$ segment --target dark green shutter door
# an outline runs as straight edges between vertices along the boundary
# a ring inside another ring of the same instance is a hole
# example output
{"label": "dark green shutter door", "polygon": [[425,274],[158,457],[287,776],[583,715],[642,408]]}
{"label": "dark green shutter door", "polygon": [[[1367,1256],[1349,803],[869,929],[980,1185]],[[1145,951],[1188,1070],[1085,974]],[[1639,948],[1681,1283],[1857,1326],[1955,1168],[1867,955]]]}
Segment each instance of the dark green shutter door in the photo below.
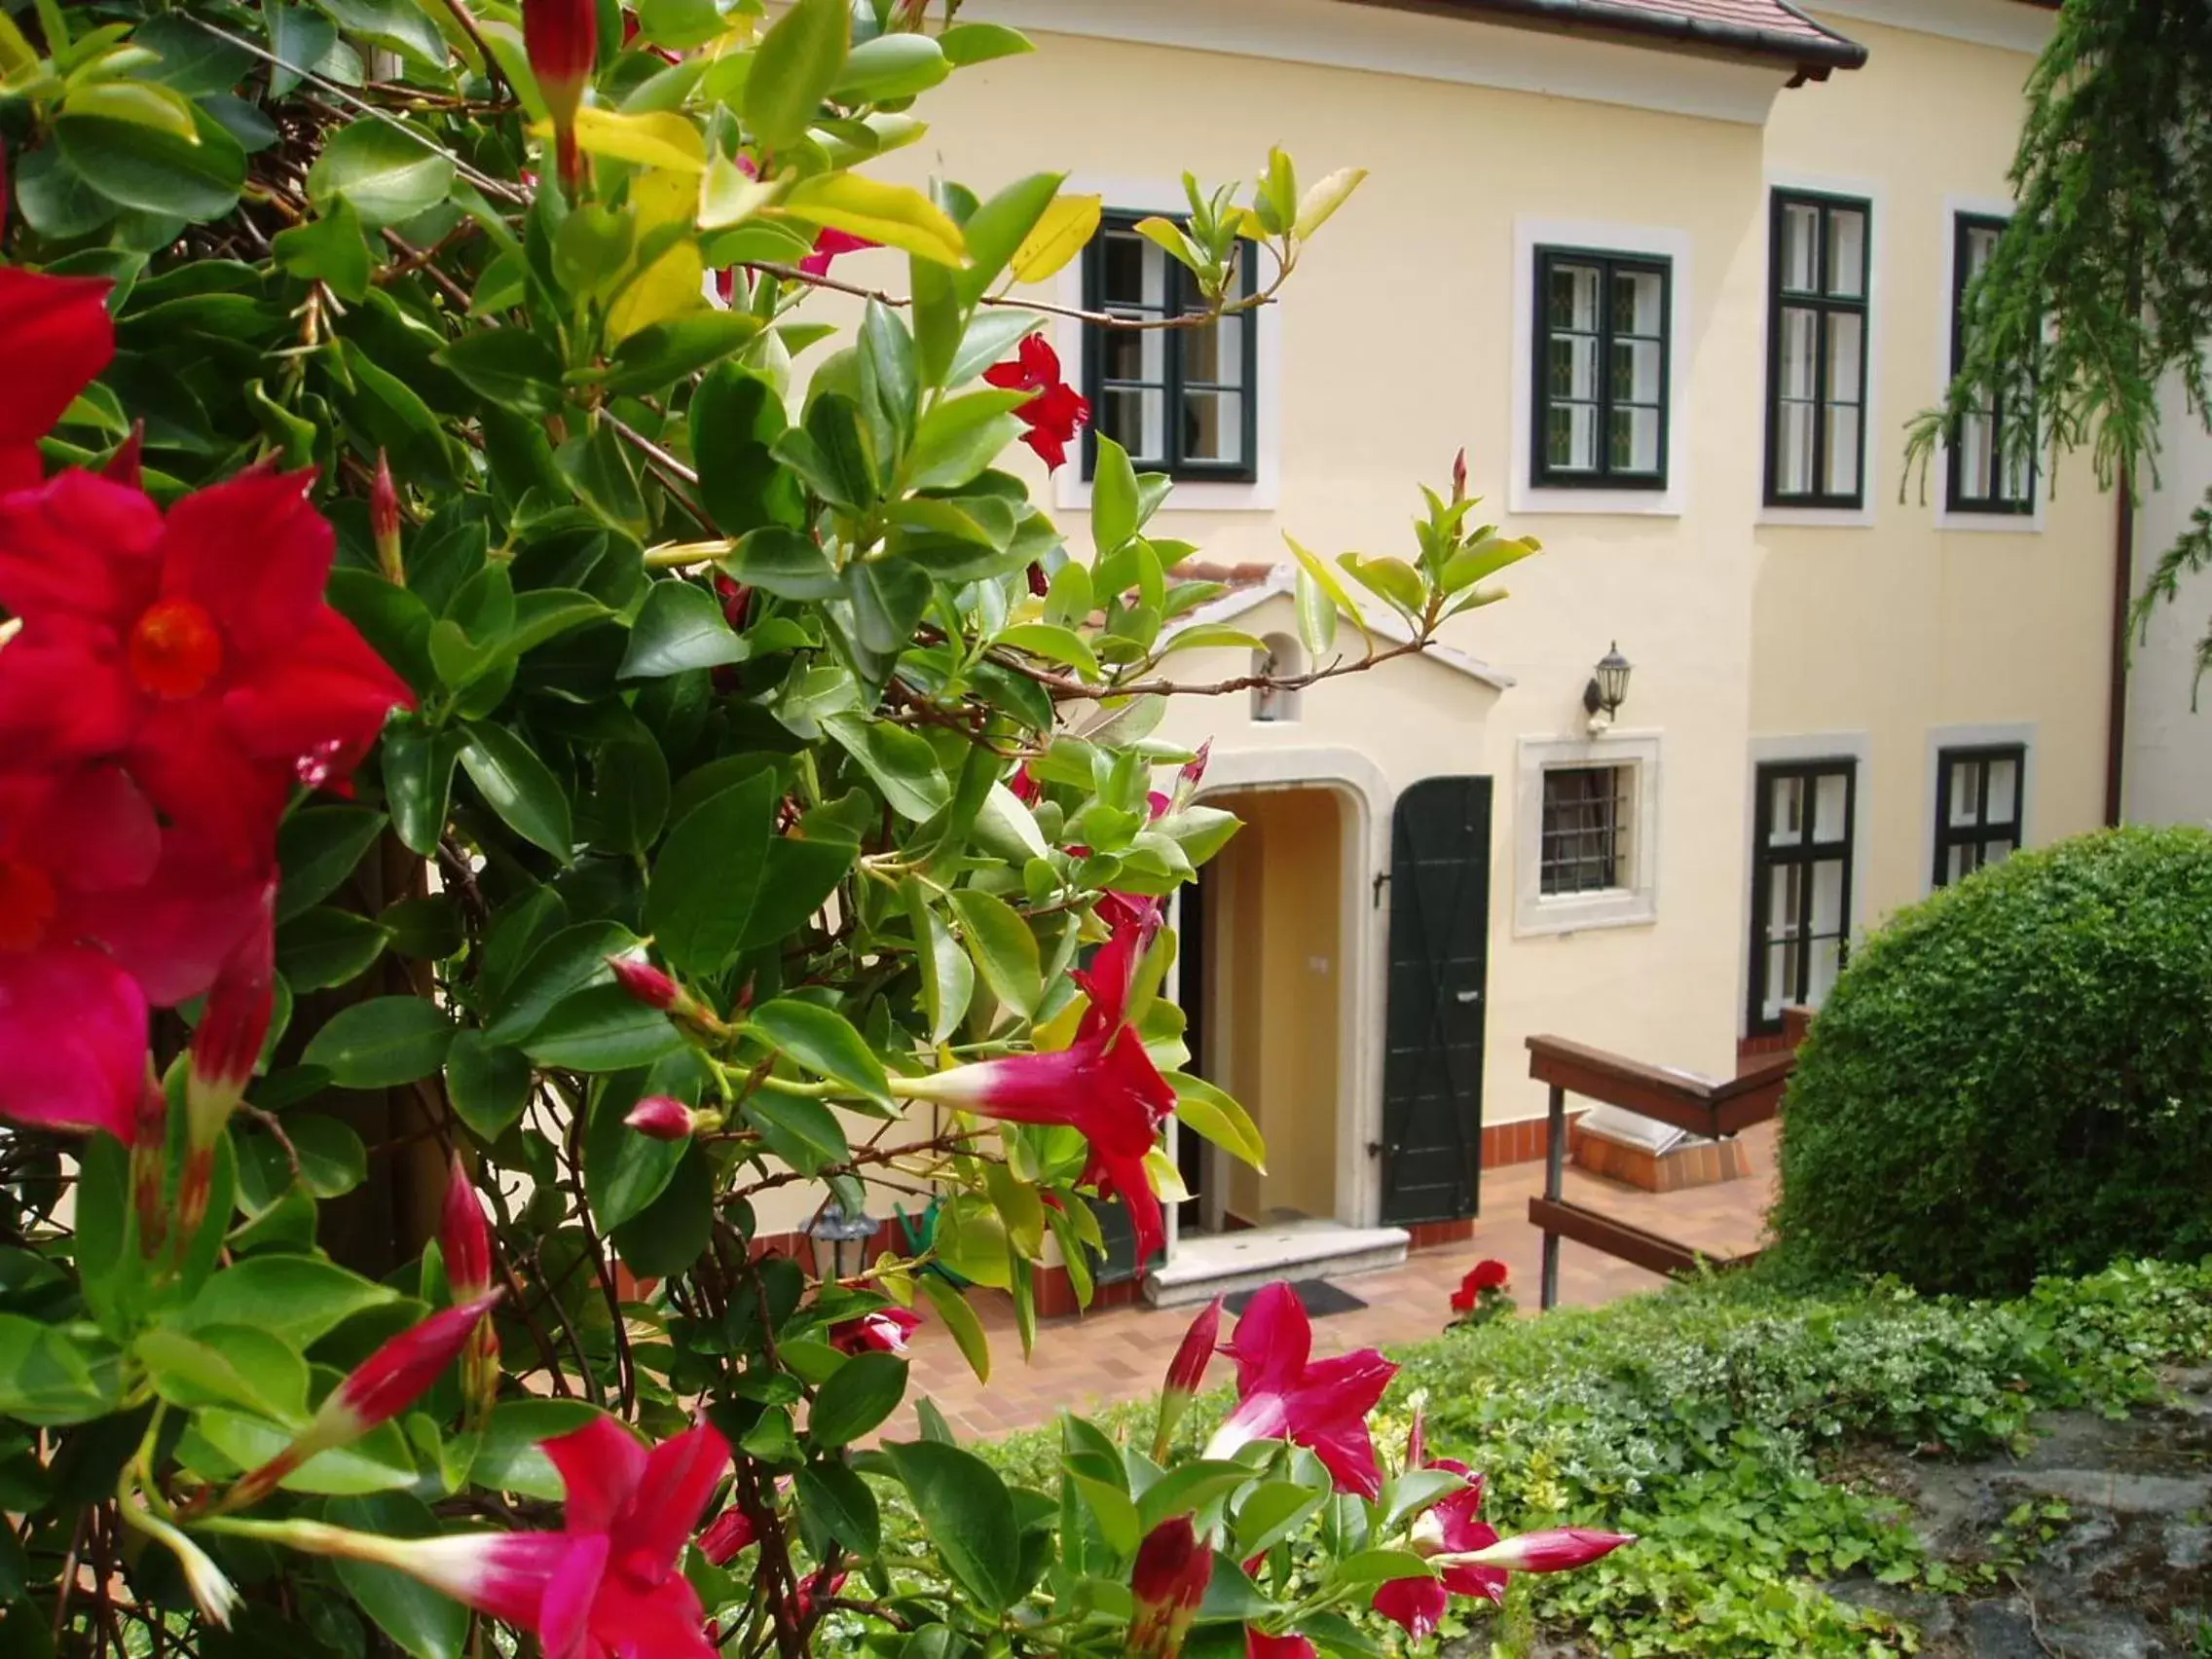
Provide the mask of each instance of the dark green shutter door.
{"label": "dark green shutter door", "polygon": [[1382,1221],[1395,1225],[1471,1217],[1478,1209],[1489,914],[1493,779],[1486,777],[1442,777],[1417,782],[1399,798],[1393,826],[1383,1117]]}

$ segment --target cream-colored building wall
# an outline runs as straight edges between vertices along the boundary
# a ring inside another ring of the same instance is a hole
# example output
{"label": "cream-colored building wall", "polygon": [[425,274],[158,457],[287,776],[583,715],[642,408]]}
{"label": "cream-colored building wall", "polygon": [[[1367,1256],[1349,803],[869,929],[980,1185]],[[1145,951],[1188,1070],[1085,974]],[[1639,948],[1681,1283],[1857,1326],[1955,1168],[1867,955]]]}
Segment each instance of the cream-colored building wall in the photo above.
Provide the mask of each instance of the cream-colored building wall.
{"label": "cream-colored building wall", "polygon": [[2102,814],[2113,507],[2083,459],[2069,456],[2038,481],[2042,510],[2033,528],[1949,529],[1938,526],[1944,481],[1939,461],[1925,482],[1904,475],[1904,422],[1938,399],[1949,365],[1951,215],[2002,206],[2021,115],[2021,87],[2033,61],[2031,53],[1838,17],[1823,19],[1869,47],[1867,67],[1777,101],[1767,131],[1767,169],[1777,182],[1829,182],[1836,191],[1872,197],[1875,219],[1874,324],[1870,348],[1874,407],[1866,452],[1868,525],[1811,526],[1761,515],[1752,606],[1751,728],[1762,739],[1846,733],[1865,740],[1857,832],[1862,839],[1857,916],[1865,927],[1930,890],[1935,734],[1946,727],[2031,725],[2026,833],[2037,844],[2094,828]]}
{"label": "cream-colored building wall", "polygon": [[[2176,600],[2154,610],[2135,645],[2130,676],[2125,783],[2126,817],[2133,823],[2212,825],[2212,694],[2197,679],[2197,645],[2212,624],[2212,572],[2183,577]],[[2201,415],[2189,409],[2178,385],[2169,385],[2161,401],[2160,479],[2149,488],[2136,524],[2135,587],[2138,593],[2161,557],[2187,527],[2212,482],[2212,440]]]}

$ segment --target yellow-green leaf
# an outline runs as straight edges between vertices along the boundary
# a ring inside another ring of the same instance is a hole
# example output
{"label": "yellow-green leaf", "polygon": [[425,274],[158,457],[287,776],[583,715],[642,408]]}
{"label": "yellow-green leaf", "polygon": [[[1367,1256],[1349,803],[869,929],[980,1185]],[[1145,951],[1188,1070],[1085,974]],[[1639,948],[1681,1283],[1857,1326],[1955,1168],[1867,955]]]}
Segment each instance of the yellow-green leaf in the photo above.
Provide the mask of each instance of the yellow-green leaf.
{"label": "yellow-green leaf", "polygon": [[1309,238],[1339,209],[1368,176],[1365,168],[1344,168],[1330,173],[1307,189],[1300,198],[1294,235],[1300,239]]}
{"label": "yellow-green leaf", "polygon": [[1081,253],[1096,233],[1101,222],[1103,202],[1102,196],[1078,194],[1057,196],[1014,252],[1010,266],[1016,279],[1026,284],[1044,280],[1059,272]]}
{"label": "yellow-green leaf", "polygon": [[920,1281],[923,1291],[978,1381],[988,1383],[990,1370],[989,1341],[982,1324],[960,1291],[936,1274],[926,1274]]}
{"label": "yellow-green leaf", "polygon": [[965,240],[958,224],[916,190],[839,171],[799,182],[783,204],[780,211],[810,224],[841,230],[938,263],[956,267],[966,262]]}
{"label": "yellow-green leaf", "polygon": [[580,148],[590,154],[695,174],[706,170],[705,143],[697,128],[683,116],[671,112],[630,114],[599,106],[587,106],[576,111],[575,137]]}
{"label": "yellow-green leaf", "polygon": [[687,313],[703,305],[704,265],[697,244],[682,240],[665,250],[649,267],[635,277],[612,304],[608,318],[608,341],[612,346],[648,326]]}
{"label": "yellow-green leaf", "polygon": [[1133,227],[1134,231],[1152,241],[1179,263],[1196,272],[1200,268],[1202,262],[1180,227],[1167,218],[1155,216],[1140,221]]}
{"label": "yellow-green leaf", "polygon": [[999,634],[997,643],[1077,669],[1088,678],[1097,679],[1100,671],[1096,656],[1088,643],[1071,628],[1044,622],[1027,622],[1011,625]]}
{"label": "yellow-green leaf", "polygon": [[201,141],[186,98],[168,88],[140,81],[114,80],[80,85],[70,90],[62,108],[69,115],[95,116],[165,131],[195,145]]}
{"label": "yellow-green leaf", "polygon": [[1164,1078],[1176,1093],[1178,1122],[1262,1173],[1266,1171],[1266,1145],[1260,1130],[1239,1103],[1216,1086],[1189,1074],[1174,1072]]}
{"label": "yellow-green leaf", "polygon": [[[1207,623],[1187,628],[1170,639],[1159,654],[1163,657],[1171,652],[1188,649],[1222,648],[1264,650],[1268,648],[1264,640],[1243,630],[1220,623]],[[1064,569],[1080,569],[1071,565]]]}
{"label": "yellow-green leaf", "polygon": [[779,185],[751,178],[730,160],[718,154],[710,159],[699,182],[697,223],[703,231],[719,231],[738,225],[773,203],[780,191]]}
{"label": "yellow-green leaf", "polygon": [[1369,639],[1361,612],[1335,574],[1325,564],[1285,532],[1284,538],[1301,567],[1328,599],[1360,627],[1363,639]]}

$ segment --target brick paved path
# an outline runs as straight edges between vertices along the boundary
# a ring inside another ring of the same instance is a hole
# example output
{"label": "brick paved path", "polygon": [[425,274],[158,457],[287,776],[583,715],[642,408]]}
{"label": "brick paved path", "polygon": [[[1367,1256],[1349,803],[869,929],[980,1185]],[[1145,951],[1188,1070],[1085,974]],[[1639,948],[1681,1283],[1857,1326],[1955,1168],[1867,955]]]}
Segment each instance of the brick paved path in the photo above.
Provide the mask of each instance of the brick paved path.
{"label": "brick paved path", "polygon": [[[1081,1411],[1153,1393],[1195,1309],[1153,1311],[1141,1306],[1042,1323],[1033,1362],[1024,1365],[1009,1301],[1002,1293],[977,1291],[973,1297],[992,1340],[991,1382],[978,1383],[938,1322],[928,1321],[912,1343],[913,1394],[930,1396],[960,1434],[989,1436],[1045,1422],[1064,1407]],[[1448,1298],[1466,1270],[1480,1257],[1497,1257],[1512,1269],[1512,1291],[1527,1314],[1535,1309],[1541,1236],[1527,1222],[1527,1199],[1541,1189],[1543,1165],[1534,1161],[1488,1171],[1483,1178],[1483,1213],[1472,1243],[1415,1254],[1400,1268],[1344,1278],[1343,1286],[1368,1307],[1316,1321],[1316,1357],[1368,1346],[1388,1346],[1436,1336],[1449,1316]],[[1773,1187],[1775,1126],[1768,1124],[1746,1134],[1754,1173],[1733,1182],[1657,1197],[1569,1170],[1569,1192],[1576,1200],[1718,1254],[1735,1254],[1758,1243]],[[1562,1302],[1591,1306],[1659,1286],[1661,1278],[1569,1241],[1563,1246]],[[912,1432],[908,1407],[883,1432],[894,1440]]]}

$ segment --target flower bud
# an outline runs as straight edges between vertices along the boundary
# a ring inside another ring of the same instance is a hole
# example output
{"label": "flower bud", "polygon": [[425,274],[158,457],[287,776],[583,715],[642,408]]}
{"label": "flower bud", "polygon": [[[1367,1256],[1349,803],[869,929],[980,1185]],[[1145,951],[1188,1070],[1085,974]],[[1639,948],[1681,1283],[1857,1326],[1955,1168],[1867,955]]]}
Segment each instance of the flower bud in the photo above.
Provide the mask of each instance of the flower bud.
{"label": "flower bud", "polygon": [[101,474],[105,479],[129,489],[140,489],[142,480],[142,459],[144,435],[143,420],[133,422],[129,434],[108,460]]}
{"label": "flower bud", "polygon": [[1570,1570],[1586,1565],[1622,1546],[1636,1541],[1635,1536],[1581,1529],[1552,1529],[1502,1539],[1481,1550],[1433,1558],[1438,1566],[1460,1565],[1502,1568],[1513,1571],[1538,1573]]}
{"label": "flower bud", "polygon": [[1463,446],[1456,456],[1452,469],[1452,500],[1455,505],[1466,498],[1467,474],[1466,453]]}
{"label": "flower bud", "polygon": [[558,170],[564,187],[572,195],[580,182],[582,166],[574,135],[574,120],[584,90],[596,66],[598,16],[595,0],[523,0],[523,31],[529,62],[552,121],[556,138]]}
{"label": "flower bud", "polygon": [[734,1505],[722,1514],[700,1534],[698,1546],[702,1555],[713,1566],[720,1567],[757,1541],[757,1529],[752,1517]]}
{"label": "flower bud", "polygon": [[1172,798],[1173,809],[1181,810],[1195,796],[1202,782],[1210,757],[1210,738],[1201,744],[1192,759],[1179,769]]}
{"label": "flower bud", "polygon": [[405,571],[400,549],[401,512],[399,498],[385,451],[380,448],[369,502],[370,523],[379,566],[386,578],[395,585],[405,586]]}
{"label": "flower bud", "polygon": [[1159,1403],[1154,1449],[1155,1461],[1164,1462],[1172,1431],[1202,1385],[1217,1342],[1224,1301],[1218,1296],[1204,1308],[1188,1328],[1168,1367]]}
{"label": "flower bud", "polygon": [[666,1012],[675,1011],[685,995],[673,977],[639,954],[609,955],[607,960],[617,983],[636,1000],[647,1007]]}
{"label": "flower bud", "polygon": [[448,1281],[457,1300],[466,1302],[485,1295],[491,1289],[493,1270],[490,1234],[480,1199],[460,1153],[452,1159],[440,1228],[440,1245]]}
{"label": "flower bud", "polygon": [[1175,1516],[1154,1528],[1141,1542],[1134,1563],[1131,1587],[1135,1604],[1125,1650],[1141,1659],[1176,1659],[1209,1583],[1213,1567],[1212,1550],[1198,1537],[1188,1516]]}
{"label": "flower bud", "polygon": [[746,626],[754,590],[749,586],[741,584],[724,574],[717,574],[714,585],[717,596],[720,603],[724,619],[733,630],[743,631]]}
{"label": "flower bud", "polygon": [[671,1095],[649,1095],[640,1100],[624,1118],[627,1125],[651,1138],[672,1142],[687,1140],[694,1132],[699,1119],[691,1107]]}
{"label": "flower bud", "polygon": [[187,1088],[189,1141],[195,1149],[211,1146],[239,1104],[261,1057],[274,1010],[274,906],[276,883],[272,875],[261,898],[262,914],[218,973],[192,1039]]}
{"label": "flower bud", "polygon": [[1035,597],[1044,598],[1050,593],[1051,581],[1041,562],[1032,561],[1027,568],[1027,579],[1030,592]]}

